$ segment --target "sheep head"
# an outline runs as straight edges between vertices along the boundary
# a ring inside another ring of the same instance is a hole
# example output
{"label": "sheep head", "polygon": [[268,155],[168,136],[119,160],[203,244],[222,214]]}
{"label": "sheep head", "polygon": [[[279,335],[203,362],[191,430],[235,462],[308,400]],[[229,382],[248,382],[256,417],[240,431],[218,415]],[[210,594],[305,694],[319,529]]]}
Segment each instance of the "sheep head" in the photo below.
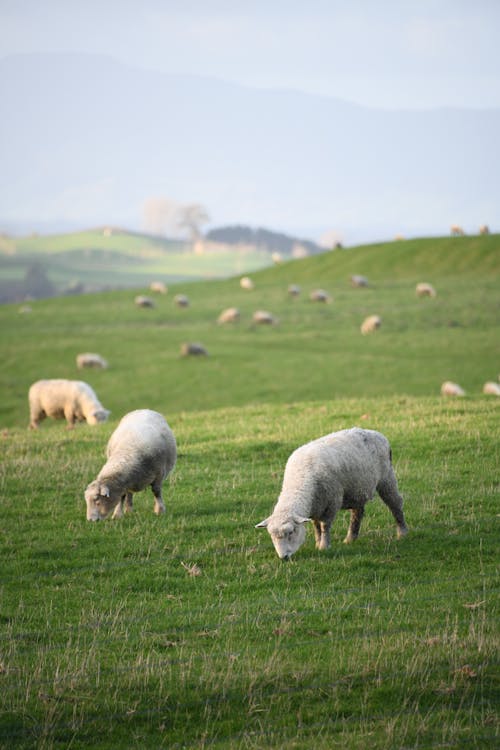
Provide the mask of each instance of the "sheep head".
{"label": "sheep head", "polygon": [[279,558],[286,561],[296,552],[305,541],[306,533],[304,524],[311,519],[301,516],[295,515],[285,519],[271,516],[257,524],[254,528],[267,528],[267,529]]}

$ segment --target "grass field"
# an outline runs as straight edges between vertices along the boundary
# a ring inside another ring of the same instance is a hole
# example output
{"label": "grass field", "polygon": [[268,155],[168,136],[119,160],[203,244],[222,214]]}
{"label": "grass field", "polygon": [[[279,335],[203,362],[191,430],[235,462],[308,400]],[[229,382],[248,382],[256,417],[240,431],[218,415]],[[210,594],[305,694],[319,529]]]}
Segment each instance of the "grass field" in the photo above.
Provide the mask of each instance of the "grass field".
{"label": "grass field", "polygon": [[[499,368],[499,238],[418,241],[332,253],[258,272],[254,292],[244,293],[235,280],[178,285],[151,310],[136,310],[132,293],[122,292],[35,302],[31,313],[19,314],[19,306],[0,306],[0,426],[1,431],[0,498],[3,513],[0,630],[0,746],[22,748],[462,748],[491,748],[499,745],[499,627],[498,531],[499,399],[481,395],[483,381],[497,379]],[[279,562],[267,533],[253,526],[270,512],[278,494],[287,457],[295,447],[324,433],[356,425],[380,430],[390,439],[410,534],[398,543],[389,511],[378,499],[369,504],[359,540],[352,546],[341,545],[349,519],[342,512],[333,525],[331,550],[316,552],[312,532],[290,564]],[[155,518],[150,491],[137,495],[134,515],[93,525],[85,520],[84,488],[102,466],[106,441],[125,411],[146,406],[164,412],[178,440],[178,464],[165,485],[166,517]],[[112,415],[110,423],[67,431],[61,422],[44,422],[36,433],[28,431],[27,388],[39,377],[83,378],[91,383]],[[98,351],[110,361],[109,371],[76,371],[77,351]],[[207,358],[181,359],[178,347],[183,340],[202,341],[211,353]],[[249,319],[256,308],[271,309],[281,320],[276,327],[254,328]],[[465,399],[442,399],[438,390],[443,379],[457,380],[467,391]],[[239,305],[243,320],[228,329],[215,323],[222,307]],[[382,329],[364,338],[358,326],[370,312],[382,315]],[[334,296],[330,306],[309,303],[307,291],[320,285]],[[439,292],[435,299],[416,299],[415,283],[431,281]],[[347,282],[351,273],[367,274],[371,288],[353,291]],[[188,293],[192,306],[180,311],[171,302],[174,290]],[[287,283],[301,284],[302,298],[288,300]]]}

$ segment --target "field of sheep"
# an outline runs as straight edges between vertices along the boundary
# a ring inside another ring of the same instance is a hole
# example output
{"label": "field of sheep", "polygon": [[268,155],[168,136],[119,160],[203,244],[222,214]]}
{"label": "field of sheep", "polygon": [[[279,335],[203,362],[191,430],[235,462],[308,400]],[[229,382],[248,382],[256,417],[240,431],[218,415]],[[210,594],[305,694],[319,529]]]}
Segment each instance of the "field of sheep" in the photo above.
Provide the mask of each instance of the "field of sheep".
{"label": "field of sheep", "polygon": [[[178,285],[155,299],[153,308],[138,308],[130,291],[56,299],[0,308],[1,571],[0,628],[0,746],[22,748],[361,748],[490,748],[499,743],[499,595],[498,562],[500,398],[481,393],[485,381],[498,381],[500,236],[408,241],[335,252],[253,273],[254,290],[241,290],[239,279]],[[267,531],[253,527],[270,513],[278,495],[287,458],[296,447],[323,434],[355,425],[379,430],[389,438],[410,532],[398,542],[391,514],[378,497],[368,504],[359,540],[343,546],[349,515],[342,511],[333,524],[331,549],[317,552],[312,531],[289,564],[278,560]],[[133,514],[95,524],[85,521],[84,489],[103,465],[105,444],[124,412],[145,406],[164,413],[178,440],[178,464],[163,486],[167,515],[155,517],[150,490],[137,494]],[[28,387],[43,377],[81,379],[91,384],[112,417],[105,424],[66,429],[63,421],[45,420],[37,431],[28,431]],[[110,363],[107,369],[77,370],[76,354],[97,351]],[[465,398],[440,396],[442,381],[454,380],[466,390]],[[209,356],[180,357],[184,342],[201,342]],[[241,312],[239,323],[218,325],[218,314],[231,305]],[[279,321],[263,327],[251,322],[254,310],[269,310]],[[360,325],[371,313],[381,316],[381,328],[363,337]],[[414,287],[423,280],[434,285],[436,297],[417,298]],[[309,293],[320,287],[329,293],[330,303],[312,303]],[[349,284],[351,274],[367,275],[369,287],[356,289]],[[190,304],[180,309],[173,300],[176,293],[186,294]],[[300,284],[302,294],[292,299],[287,285]]]}

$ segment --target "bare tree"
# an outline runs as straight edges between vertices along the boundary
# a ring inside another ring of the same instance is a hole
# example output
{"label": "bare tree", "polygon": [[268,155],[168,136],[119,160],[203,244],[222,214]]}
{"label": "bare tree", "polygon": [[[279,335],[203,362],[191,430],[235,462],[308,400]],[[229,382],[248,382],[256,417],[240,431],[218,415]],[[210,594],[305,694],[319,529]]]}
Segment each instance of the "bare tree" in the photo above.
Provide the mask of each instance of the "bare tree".
{"label": "bare tree", "polygon": [[201,235],[201,226],[211,220],[205,208],[199,204],[187,204],[178,206],[176,224],[179,229],[188,231],[191,240],[194,242],[200,239]]}

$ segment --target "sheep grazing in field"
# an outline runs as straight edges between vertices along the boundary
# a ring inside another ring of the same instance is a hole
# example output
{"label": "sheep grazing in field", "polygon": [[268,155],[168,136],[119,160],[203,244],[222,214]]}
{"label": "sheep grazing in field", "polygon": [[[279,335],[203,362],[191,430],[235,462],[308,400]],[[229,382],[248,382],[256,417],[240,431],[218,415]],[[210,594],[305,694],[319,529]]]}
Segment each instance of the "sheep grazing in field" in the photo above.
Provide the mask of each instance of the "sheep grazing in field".
{"label": "sheep grazing in field", "polygon": [[451,381],[445,381],[441,386],[441,395],[446,396],[458,396],[460,397],[465,396],[465,391],[457,384]]}
{"label": "sheep grazing in field", "polygon": [[62,379],[47,379],[38,381],[32,384],[29,390],[30,428],[35,430],[41,421],[46,417],[57,419],[66,418],[68,428],[72,428],[76,422],[86,421],[90,426],[106,421],[111,412],[103,407],[90,385],[82,381],[78,381]]}
{"label": "sheep grazing in field", "polygon": [[490,233],[489,226],[487,225],[481,225],[479,229],[479,234],[482,235],[489,235]]}
{"label": "sheep grazing in field", "polygon": [[331,301],[331,297],[325,290],[321,289],[316,289],[310,292],[310,300],[315,302],[328,303]]}
{"label": "sheep grazing in field", "polygon": [[198,343],[181,343],[181,356],[185,357],[188,356],[208,356],[208,352],[202,344]]}
{"label": "sheep grazing in field", "polygon": [[464,236],[465,234],[464,230],[463,229],[460,225],[452,225],[450,228],[450,232],[452,236]]}
{"label": "sheep grazing in field", "polygon": [[254,288],[254,282],[248,277],[242,277],[240,280],[240,287],[245,290],[253,290]]}
{"label": "sheep grazing in field", "polygon": [[252,318],[253,322],[257,324],[268,325],[272,325],[277,324],[278,320],[270,312],[262,310],[258,310],[254,312]]}
{"label": "sheep grazing in field", "polygon": [[355,427],[330,434],[301,446],[290,455],[286,464],[281,492],[271,515],[255,527],[267,528],[278,556],[287,561],[304,542],[306,534],[304,525],[308,520],[313,522],[317,549],[324,550],[330,546],[330,531],[333,520],[340,509],[349,509],[352,515],[345,543],[353,542],[358,536],[365,505],[377,492],[388,507],[396,520],[398,538],[405,536],[408,532],[403,512],[403,500],[399,492],[396,478],[393,470],[390,444],[386,437],[378,432]]}
{"label": "sheep grazing in field", "polygon": [[130,412],[124,416],[108,441],[106,452],[107,460],[95,480],[88,485],[85,491],[85,498],[87,509],[87,521],[97,521],[103,519],[113,512],[112,518],[120,518],[124,511],[133,510],[132,497],[134,492],[138,492],[151,485],[154,497],[154,512],[158,515],[166,511],[162,496],[162,483],[176,463],[177,452],[174,434],[163,416],[157,412],[147,409],[141,409]]}
{"label": "sheep grazing in field", "polygon": [[274,264],[278,265],[282,263],[283,263],[283,258],[280,252],[274,252],[271,254],[271,258]]}
{"label": "sheep grazing in field", "polygon": [[426,297],[424,296],[432,297],[436,297],[436,292],[434,288],[431,284],[425,282],[421,282],[416,284],[416,295],[419,297]]}
{"label": "sheep grazing in field", "polygon": [[182,294],[177,294],[174,298],[174,303],[180,308],[186,308],[188,307],[190,303],[189,299],[186,295]]}
{"label": "sheep grazing in field", "polygon": [[240,319],[240,310],[235,307],[231,307],[222,311],[219,316],[217,320],[218,324],[233,323],[237,323]]}
{"label": "sheep grazing in field", "polygon": [[376,315],[369,315],[363,322],[360,328],[362,334],[366,335],[380,329],[382,321],[380,316]]}
{"label": "sheep grazing in field", "polygon": [[498,383],[491,381],[484,383],[482,390],[483,394],[500,396],[500,386]]}
{"label": "sheep grazing in field", "polygon": [[299,296],[301,292],[301,287],[298,285],[294,284],[290,284],[288,287],[288,293],[291,297],[295,298]]}
{"label": "sheep grazing in field", "polygon": [[168,288],[163,281],[153,281],[150,285],[150,291],[160,294],[167,294],[168,290]]}
{"label": "sheep grazing in field", "polygon": [[100,355],[96,353],[86,352],[77,355],[76,360],[77,368],[80,369],[90,368],[97,369],[106,369],[108,366],[108,362]]}
{"label": "sheep grazing in field", "polygon": [[350,277],[351,286],[354,288],[364,288],[368,287],[368,279],[364,276],[355,274]]}
{"label": "sheep grazing in field", "polygon": [[136,296],[134,301],[136,306],[142,308],[154,308],[155,304],[153,300],[147,296],[141,295]]}

